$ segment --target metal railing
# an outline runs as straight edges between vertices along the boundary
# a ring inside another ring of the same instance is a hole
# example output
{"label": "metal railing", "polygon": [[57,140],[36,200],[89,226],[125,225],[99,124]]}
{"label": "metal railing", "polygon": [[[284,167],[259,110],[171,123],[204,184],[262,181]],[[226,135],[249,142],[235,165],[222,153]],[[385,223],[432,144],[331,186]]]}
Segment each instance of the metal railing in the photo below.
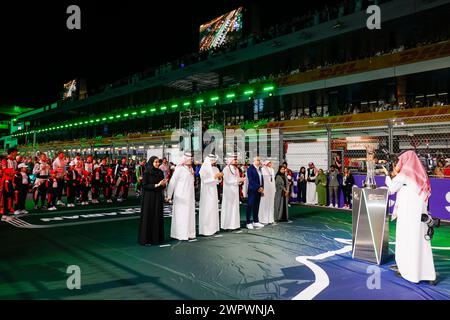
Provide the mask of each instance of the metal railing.
{"label": "metal railing", "polygon": [[[327,123],[316,123],[312,122],[307,125],[289,125],[289,121],[280,126],[268,124],[264,126],[279,130],[277,138],[282,145],[276,158],[280,160],[287,160],[290,167],[295,170],[311,161],[318,161],[325,170],[333,164],[337,154],[342,165],[348,167],[355,172],[365,172],[366,146],[372,146],[375,151],[375,157],[381,162],[387,159],[390,154],[396,154],[408,150],[415,150],[425,165],[430,176],[445,178],[450,178],[450,114],[435,115],[347,122]],[[84,155],[90,154],[107,155],[113,158],[123,156],[130,157],[145,158],[148,149],[155,148],[162,151],[164,156],[164,149],[179,146],[179,142],[171,140],[171,132],[152,134],[138,134],[119,137],[114,137],[68,141],[60,141],[32,146],[19,146],[22,155],[35,155],[37,151],[46,152],[51,156],[59,150],[65,151],[69,156],[73,156],[77,153]]]}

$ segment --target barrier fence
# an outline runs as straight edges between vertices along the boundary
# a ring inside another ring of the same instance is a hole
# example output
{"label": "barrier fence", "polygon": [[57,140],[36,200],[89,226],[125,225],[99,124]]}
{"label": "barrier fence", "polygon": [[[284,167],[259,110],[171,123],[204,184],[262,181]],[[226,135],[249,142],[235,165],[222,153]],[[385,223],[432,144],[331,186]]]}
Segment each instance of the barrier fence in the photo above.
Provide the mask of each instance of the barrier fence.
{"label": "barrier fence", "polygon": [[[392,154],[398,154],[407,150],[415,150],[429,174],[432,192],[429,203],[429,210],[433,216],[450,221],[450,114],[418,117],[407,117],[403,118],[329,124],[319,124],[311,123],[308,128],[284,128],[287,132],[283,133],[285,148],[285,156],[290,168],[294,171],[294,186],[291,196],[292,201],[298,201],[296,177],[300,167],[305,166],[310,162],[314,162],[316,166],[325,170],[337,162],[344,167],[349,167],[355,177],[356,184],[360,187],[365,179],[367,148],[373,148],[377,164],[376,173],[381,175],[376,177],[377,186],[384,186],[384,178],[381,174],[383,162],[387,161]],[[390,196],[389,206],[391,212],[395,201],[395,196]],[[342,192],[341,191],[340,206],[343,202]]]}

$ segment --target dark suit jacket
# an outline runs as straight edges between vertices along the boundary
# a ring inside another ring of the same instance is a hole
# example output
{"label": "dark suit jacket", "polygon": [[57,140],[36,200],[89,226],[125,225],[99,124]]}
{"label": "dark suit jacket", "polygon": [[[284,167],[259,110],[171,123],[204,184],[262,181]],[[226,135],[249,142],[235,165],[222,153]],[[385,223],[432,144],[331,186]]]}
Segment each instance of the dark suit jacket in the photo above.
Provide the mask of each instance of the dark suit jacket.
{"label": "dark suit jacket", "polygon": [[247,172],[248,186],[248,191],[257,191],[260,187],[264,187],[264,182],[262,178],[261,181],[258,172],[258,171],[254,165],[252,165],[248,168]]}

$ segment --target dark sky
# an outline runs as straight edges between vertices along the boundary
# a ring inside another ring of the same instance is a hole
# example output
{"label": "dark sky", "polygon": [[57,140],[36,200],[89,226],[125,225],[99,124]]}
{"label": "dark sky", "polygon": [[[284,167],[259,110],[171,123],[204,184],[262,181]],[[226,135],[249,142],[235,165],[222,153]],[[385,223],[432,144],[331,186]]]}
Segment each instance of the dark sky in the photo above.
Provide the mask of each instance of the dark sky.
{"label": "dark sky", "polygon": [[[15,105],[36,107],[56,101],[63,84],[71,79],[81,77],[86,78],[88,88],[97,88],[102,85],[132,74],[174,59],[198,49],[198,28],[200,24],[241,5],[248,8],[255,6],[260,8],[262,24],[269,25],[295,14],[301,15],[311,5],[309,1],[287,1],[227,0],[153,1],[149,0],[105,1],[73,1],[60,0],[56,1],[0,1],[0,105]],[[67,14],[65,9],[72,4],[80,5],[82,29],[69,31],[66,27]],[[322,1],[314,1],[315,5]]]}

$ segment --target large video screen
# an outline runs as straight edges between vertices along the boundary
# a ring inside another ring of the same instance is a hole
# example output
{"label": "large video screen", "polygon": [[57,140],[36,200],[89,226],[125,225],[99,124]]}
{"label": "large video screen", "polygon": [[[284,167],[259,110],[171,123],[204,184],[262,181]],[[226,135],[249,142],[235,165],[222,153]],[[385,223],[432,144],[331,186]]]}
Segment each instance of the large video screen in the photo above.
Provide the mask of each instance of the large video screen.
{"label": "large video screen", "polygon": [[234,10],[216,18],[211,21],[200,26],[200,46],[199,48],[200,52],[210,50],[221,46],[229,42],[237,41],[242,36],[243,6]]}
{"label": "large video screen", "polygon": [[64,84],[63,99],[75,98],[76,96],[78,84],[77,86],[77,80],[72,80]]}

